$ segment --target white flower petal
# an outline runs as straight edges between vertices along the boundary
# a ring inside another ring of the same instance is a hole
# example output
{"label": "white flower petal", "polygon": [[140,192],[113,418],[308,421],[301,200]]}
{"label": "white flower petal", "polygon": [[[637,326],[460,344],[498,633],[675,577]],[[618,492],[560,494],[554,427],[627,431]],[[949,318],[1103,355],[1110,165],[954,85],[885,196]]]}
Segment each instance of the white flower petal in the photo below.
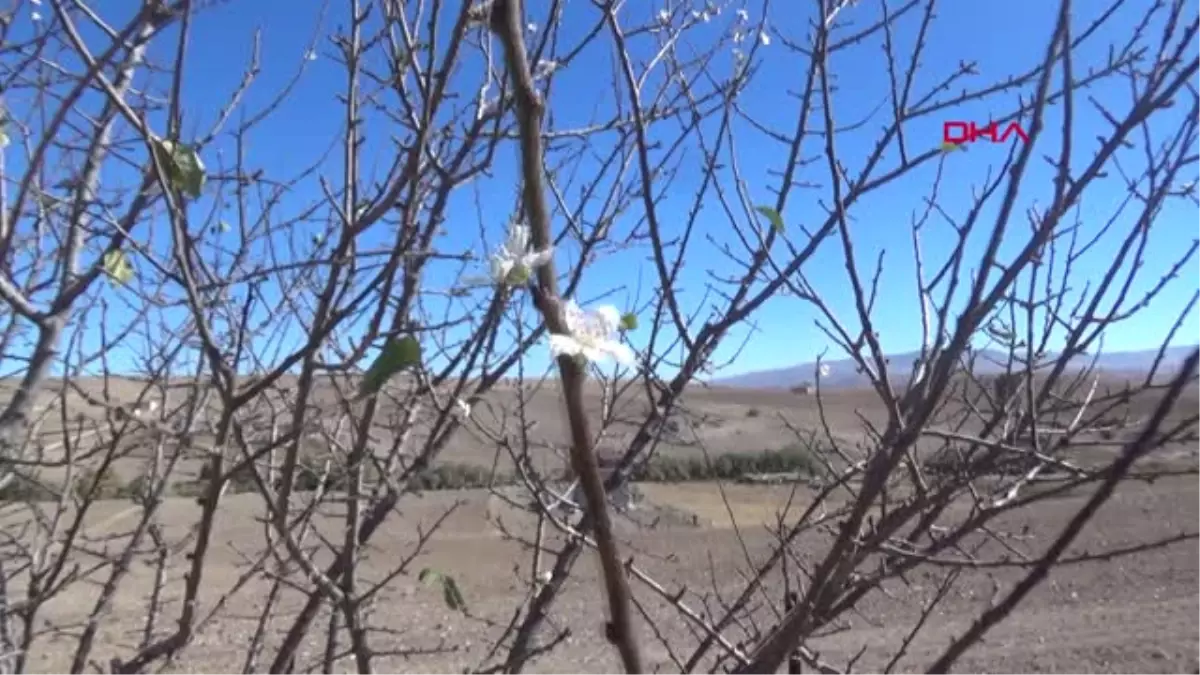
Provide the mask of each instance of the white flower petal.
{"label": "white flower petal", "polygon": [[623,365],[632,366],[636,363],[636,355],[632,349],[627,345],[616,341],[610,341],[603,346],[607,352],[617,361]]}
{"label": "white flower petal", "polygon": [[595,362],[603,362],[609,355],[609,353],[598,345],[582,344],[582,354],[588,361]]}
{"label": "white flower petal", "polygon": [[560,334],[551,334],[549,337],[549,345],[551,353],[556,357],[562,355],[575,356],[583,352],[583,346],[576,339],[568,335]]}
{"label": "white flower petal", "polygon": [[508,238],[505,246],[509,254],[513,256],[517,256],[525,254],[528,250],[529,246],[529,230],[527,226],[515,223],[510,226]]}
{"label": "white flower petal", "polygon": [[573,334],[579,333],[586,323],[586,317],[583,311],[574,300],[568,300],[564,305],[563,309],[564,319],[567,329]]}
{"label": "white flower petal", "polygon": [[491,257],[490,272],[495,284],[515,284],[524,283],[513,280],[514,272],[520,272],[516,276],[522,279],[527,278],[533,269],[549,262],[552,257],[552,247],[544,251],[534,252],[529,251],[530,230],[527,226],[516,223],[510,223],[505,242],[498,247]]}
{"label": "white flower petal", "polygon": [[636,353],[629,347],[621,342],[619,331],[621,316],[619,310],[611,305],[604,305],[591,310],[584,310],[572,299],[563,302],[563,316],[569,336],[551,335],[551,349],[556,355],[561,354],[581,355],[590,361],[598,362],[613,359],[624,365],[633,366],[637,361]]}
{"label": "white flower petal", "polygon": [[619,328],[620,322],[620,312],[614,306],[608,305],[596,308],[595,313],[602,321],[606,329],[605,331],[606,335],[615,332]]}
{"label": "white flower petal", "polygon": [[531,269],[535,269],[544,265],[550,262],[553,256],[553,249],[552,247],[545,250],[525,255],[521,259],[522,264]]}
{"label": "white flower petal", "polygon": [[496,255],[491,258],[491,275],[493,280],[498,283],[502,283],[505,281],[515,265],[515,261],[511,258]]}
{"label": "white flower petal", "polygon": [[471,405],[464,400],[456,398],[455,403],[457,413],[465,419],[470,417],[471,411]]}

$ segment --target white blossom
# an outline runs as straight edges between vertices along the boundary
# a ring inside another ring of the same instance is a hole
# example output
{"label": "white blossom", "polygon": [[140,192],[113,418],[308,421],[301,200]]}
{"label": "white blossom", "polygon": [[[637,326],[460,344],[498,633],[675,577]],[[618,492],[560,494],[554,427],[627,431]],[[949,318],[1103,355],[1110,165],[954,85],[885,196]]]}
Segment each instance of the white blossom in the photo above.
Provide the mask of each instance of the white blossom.
{"label": "white blossom", "polygon": [[663,24],[669,23],[670,19],[670,13],[667,9],[663,9],[658,12],[658,21]]}
{"label": "white blossom", "polygon": [[760,43],[764,46],[768,46],[771,40],[769,36],[765,30],[759,32],[759,39]]}
{"label": "white blossom", "polygon": [[552,75],[560,66],[559,62],[552,60],[538,60],[534,69],[533,76],[535,80],[539,80],[544,79]]}
{"label": "white blossom", "polygon": [[515,223],[510,226],[507,240],[491,257],[491,275],[493,282],[498,284],[517,285],[524,284],[532,274],[533,270],[548,263],[552,257],[552,246],[537,252],[531,251],[529,227]]}
{"label": "white blossom", "polygon": [[456,398],[454,402],[455,406],[455,412],[464,420],[469,419],[471,414],[471,406],[468,402],[458,398]]}
{"label": "white blossom", "polygon": [[744,9],[738,9],[736,13],[738,21],[747,22],[749,19],[748,11]]}
{"label": "white blossom", "polygon": [[139,406],[135,406],[133,413],[135,417],[141,418],[156,413],[159,407],[158,401],[152,399],[144,402],[144,404]]}
{"label": "white blossom", "polygon": [[829,364],[821,364],[819,367],[819,373],[822,378],[828,377],[831,371]]}
{"label": "white blossom", "polygon": [[565,355],[582,357],[590,361],[600,361],[611,358],[624,365],[633,365],[636,358],[631,348],[621,342],[618,333],[620,322],[620,313],[614,306],[602,306],[590,311],[583,310],[572,300],[568,300],[564,308],[564,318],[568,334],[550,334],[549,341],[551,353],[555,356]]}
{"label": "white blossom", "polygon": [[308,49],[305,53],[304,58],[308,61],[314,61],[317,59],[317,55],[316,51],[312,49]]}
{"label": "white blossom", "polygon": [[536,32],[538,29],[538,24],[534,22],[530,22],[526,24],[526,29],[530,32]]}
{"label": "white blossom", "polygon": [[37,22],[41,21],[42,17],[41,13],[36,11],[31,12],[31,17],[32,21]]}

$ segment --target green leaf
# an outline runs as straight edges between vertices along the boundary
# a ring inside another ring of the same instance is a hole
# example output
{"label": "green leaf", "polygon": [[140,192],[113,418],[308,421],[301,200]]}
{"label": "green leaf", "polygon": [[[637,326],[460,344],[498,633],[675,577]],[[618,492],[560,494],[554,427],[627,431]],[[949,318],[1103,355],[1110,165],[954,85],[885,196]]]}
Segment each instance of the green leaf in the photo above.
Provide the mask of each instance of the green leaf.
{"label": "green leaf", "polygon": [[364,394],[372,394],[378,392],[391,377],[402,370],[419,365],[421,361],[421,346],[415,337],[410,335],[397,339],[389,339],[385,344],[375,360],[365,373],[359,390]]}
{"label": "green leaf", "polygon": [[942,143],[939,147],[940,150],[947,153],[957,151],[957,150],[966,151],[967,149],[966,145],[961,145],[946,141]]}
{"label": "green leaf", "polygon": [[631,312],[627,312],[621,316],[619,326],[620,330],[627,331],[636,330],[638,326],[638,320],[637,315]]}
{"label": "green leaf", "polygon": [[178,144],[170,140],[156,139],[154,146],[158,155],[157,159],[162,166],[172,187],[176,190],[195,199],[200,197],[206,178],[204,165],[194,147]]}
{"label": "green leaf", "polygon": [[420,582],[430,586],[441,588],[444,602],[451,610],[460,611],[466,611],[467,607],[465,599],[453,577],[431,568],[423,568],[417,576]]}
{"label": "green leaf", "polygon": [[112,250],[105,253],[102,259],[102,264],[104,271],[115,284],[122,285],[127,283],[132,279],[134,272],[133,266],[121,250]]}
{"label": "green leaf", "polygon": [[762,205],[756,207],[756,211],[766,217],[770,222],[772,228],[781,233],[784,232],[785,224],[781,215],[772,207]]}

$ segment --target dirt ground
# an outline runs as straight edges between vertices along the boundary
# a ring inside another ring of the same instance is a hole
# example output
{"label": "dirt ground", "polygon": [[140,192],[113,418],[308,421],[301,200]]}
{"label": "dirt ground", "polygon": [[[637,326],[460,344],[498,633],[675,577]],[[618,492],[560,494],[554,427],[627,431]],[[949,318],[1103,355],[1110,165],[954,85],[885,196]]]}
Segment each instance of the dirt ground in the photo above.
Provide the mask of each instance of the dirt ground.
{"label": "dirt ground", "polygon": [[[1197,544],[1192,540],[1106,562],[1084,562],[1058,570],[1022,606],[956,665],[958,672],[1195,672],[1198,666]],[[428,549],[378,598],[371,619],[372,627],[389,631],[372,638],[377,649],[396,651],[376,662],[378,671],[459,671],[479,665],[490,637],[508,620],[525,586],[516,569],[528,574],[529,554],[499,533],[497,519],[513,530],[523,529],[516,516],[482,491],[436,492],[412,499],[375,537],[363,577],[381,575],[398,557],[413,551],[418,533],[454,503],[459,505]],[[723,501],[715,484],[643,487],[648,499],[706,512],[696,524],[627,532],[625,544],[639,566],[673,590],[686,586],[688,602],[700,607],[698,595],[719,591],[727,597],[739,589],[737,573],[766,554],[769,539],[762,525],[788,496],[783,488],[728,486]],[[1129,545],[1197,530],[1197,481],[1186,478],[1125,485],[1075,545],[1074,552]],[[902,643],[915,611],[937,578],[931,569],[910,577],[911,588],[869,595],[849,624],[809,645],[830,663],[843,664],[863,650],[855,669],[879,672]],[[532,665],[536,672],[602,672],[620,669],[613,652],[601,637],[602,613],[594,561],[588,557],[553,611],[552,624],[573,628],[566,644]],[[1000,569],[964,576],[957,589],[909,647],[897,667],[902,671],[921,670],[1021,573],[1018,569]],[[252,585],[239,592],[224,617],[207,626],[172,671],[239,671],[243,666],[240,647],[247,643],[265,587]],[[222,509],[204,585],[206,607],[235,581],[245,558],[263,542],[252,497],[230,496]],[[149,569],[134,569],[135,581],[117,600],[117,620],[101,627],[97,658],[127,655],[143,624]],[[1035,512],[1015,515],[1002,524],[1008,531],[1024,531],[1032,551],[1060,528],[1087,496],[1082,494],[1047,502]],[[695,640],[672,609],[635,581],[634,590],[675,651],[687,655]],[[459,579],[472,619],[448,610],[435,590],[416,583],[415,572],[422,567],[435,567]],[[60,625],[80,620],[88,601],[81,589],[55,601],[44,619]],[[108,502],[94,516],[92,533],[121,530],[132,516],[127,502]],[[643,622],[644,648],[655,669],[675,670],[668,651]],[[182,526],[195,518],[195,504],[175,499],[164,510],[164,521]],[[44,671],[64,668],[66,652],[48,651],[35,657],[34,668]],[[716,504],[732,503],[745,548]],[[285,629],[289,612],[280,610],[274,619],[277,632]],[[320,644],[307,645],[303,658],[319,659]],[[181,588],[178,564],[172,573],[172,589]],[[294,611],[297,598],[289,596],[284,607]],[[339,666],[351,671],[353,663],[344,659]],[[167,608],[168,617],[179,610],[174,603]]]}
{"label": "dirt ground", "polygon": [[[853,454],[869,438],[865,425],[883,426],[887,414],[874,390],[833,389],[816,394],[695,385],[689,388],[661,432],[654,452],[659,456],[688,457],[757,452],[817,444],[824,447],[834,443]],[[435,462],[484,466],[511,474],[511,457],[496,448],[494,437],[517,437],[523,419],[531,462],[542,471],[553,474],[567,467],[565,441],[569,435],[560,395],[553,380],[517,386],[507,382],[473,402],[472,419],[441,452]],[[71,441],[78,455],[82,444],[111,436],[99,400],[130,407],[136,401],[163,401],[151,417],[165,429],[182,420],[189,386],[186,382],[173,383],[166,392],[132,380],[113,377],[106,381],[96,378],[80,379],[73,384],[87,395],[70,388],[64,397],[48,390],[41,395],[42,404],[37,423],[43,442],[42,460],[61,460],[64,446],[63,404],[69,412]],[[596,447],[603,453],[624,451],[652,406],[639,382],[621,383],[616,403],[608,405],[598,386],[591,381],[587,398],[591,420],[605,422]],[[335,425],[337,405],[333,389],[328,385],[314,388],[303,445],[305,453],[327,456],[333,440],[349,445],[348,425]],[[1098,444],[1092,448],[1105,457],[1140,428],[1140,422],[1158,402],[1158,391],[1140,392],[1106,416],[1114,432],[1102,438],[1078,437]],[[288,381],[250,405],[241,422],[260,442],[274,421],[280,431],[290,428],[292,406]],[[152,444],[146,431],[131,427],[119,444],[123,456],[112,464],[112,471],[126,482],[145,473]],[[981,405],[971,384],[956,381],[929,425],[970,434],[973,422],[961,427],[960,415],[968,398],[972,407]],[[212,395],[208,415],[191,434],[193,446],[175,473],[179,480],[197,478],[217,420],[216,395]],[[389,448],[403,413],[383,398],[371,434],[373,447]],[[1200,406],[1200,389],[1192,385],[1178,403],[1172,422]],[[1125,378],[1101,378],[1096,400],[1104,403],[1105,394],[1119,392],[1126,384]],[[419,419],[410,443],[419,446],[428,421]],[[1065,408],[1050,423],[1066,424],[1075,410]],[[0,380],[0,401],[13,383]],[[1181,450],[1194,464],[1195,446]],[[401,391],[405,384],[393,382],[388,386]],[[353,391],[352,385],[338,384],[343,391]],[[1089,464],[1086,458],[1076,457],[1071,460]]]}
{"label": "dirt ground", "polygon": [[[372,540],[362,570],[363,583],[382,577],[404,557],[416,553],[418,539],[452,508],[436,535],[374,601],[369,619],[378,671],[459,672],[495,662],[486,653],[529,588],[531,553],[507,535],[531,533],[528,517],[482,489],[408,495]],[[958,672],[1198,672],[1200,572],[1195,538],[1111,560],[1063,566],[955,666]],[[721,615],[715,596],[728,599],[742,587],[741,575],[766,559],[772,539],[765,527],[789,498],[803,506],[809,488],[688,483],[638,485],[644,497],[637,519],[618,522],[624,550],[639,567],[704,615]],[[819,409],[814,398],[790,393],[699,388],[688,395],[678,432],[658,450],[667,454],[745,452],[782,448],[797,441],[795,431],[830,433],[850,447],[862,436],[862,420],[882,419],[877,397],[866,391],[835,391],[824,394]],[[907,580],[867,596],[845,622],[808,643],[825,661],[842,667],[857,656],[855,671],[880,672],[904,644],[907,631],[944,569],[923,568]],[[1194,476],[1123,485],[1073,548],[1076,553],[1133,545],[1197,531],[1200,492]],[[572,630],[564,645],[530,664],[535,672],[612,672],[621,667],[603,636],[603,606],[594,557],[588,554],[554,607],[548,625]],[[895,664],[898,671],[921,671],[995,599],[1024,574],[1020,567],[970,569]],[[263,506],[256,495],[230,495],[223,499],[202,584],[201,617],[218,604],[264,545]],[[268,589],[259,578],[228,597],[219,615],[199,630],[192,646],[168,669],[175,672],[243,671],[243,655]],[[139,562],[114,602],[114,618],[100,626],[93,668],[106,671],[109,658],[129,657],[142,637],[153,569]],[[671,655],[686,659],[699,638],[677,611],[636,580],[634,591],[651,620],[642,622],[643,649],[655,670],[676,671]],[[1008,544],[1035,557],[1088,497],[1085,492],[1041,503],[1035,510],[1010,514],[996,527],[1012,533]],[[200,509],[192,499],[171,498],[163,506],[160,520],[166,539],[180,543],[169,568],[164,614],[154,633],[165,635],[180,611],[187,537]],[[542,462],[553,465],[567,435],[555,391],[542,389],[527,403],[534,441]],[[116,550],[106,536],[130,531],[138,511],[129,500],[100,501],[88,518],[87,536],[94,550]],[[38,619],[44,625],[75,631],[90,611],[98,584],[84,582],[55,598]],[[477,403],[473,417],[495,433],[512,432],[514,391],[500,391]],[[428,566],[455,576],[466,598],[467,616],[447,609],[438,591],[418,583],[418,572]],[[482,435],[472,431],[446,449],[441,461],[490,463],[495,453]],[[646,403],[636,398],[611,413],[613,424],[601,444],[618,447],[627,441]],[[73,637],[45,641],[29,665],[37,671],[59,671],[69,666]],[[268,645],[279,640],[301,600],[297,591],[285,591],[271,624]],[[296,669],[318,669],[327,614],[321,614]],[[1194,443],[1170,447],[1155,460],[1194,468],[1198,451]],[[1085,452],[1107,457],[1138,426],[1131,422]],[[0,505],[0,529],[29,516],[16,504]],[[1146,414],[1154,400],[1136,397],[1121,414],[1133,421]],[[819,561],[824,539],[798,545],[805,562]],[[1195,413],[1198,399],[1194,387],[1171,419]],[[763,602],[755,617],[763,629],[776,621],[773,608]],[[340,522],[335,514],[320,518],[318,530],[333,536]],[[123,461],[132,473],[146,460],[133,453]],[[769,585],[765,597],[775,604],[783,589]],[[133,389],[127,383],[118,399],[128,400]],[[353,661],[342,658],[338,667],[353,671]]]}

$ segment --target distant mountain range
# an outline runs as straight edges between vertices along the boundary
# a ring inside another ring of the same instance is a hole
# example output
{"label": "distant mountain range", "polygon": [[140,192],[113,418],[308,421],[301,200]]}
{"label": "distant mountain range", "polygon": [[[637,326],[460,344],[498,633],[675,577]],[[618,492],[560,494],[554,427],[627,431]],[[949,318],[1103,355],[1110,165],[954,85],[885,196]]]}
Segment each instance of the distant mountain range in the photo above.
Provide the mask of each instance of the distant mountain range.
{"label": "distant mountain range", "polygon": [[[712,385],[765,389],[786,389],[814,380],[815,361],[777,369],[752,372],[713,380]],[[1135,351],[1113,352],[1101,354],[1096,367],[1107,374],[1122,373],[1146,373],[1159,353],[1157,349]],[[832,388],[852,388],[870,385],[867,376],[857,372],[856,364],[850,359],[823,361],[829,370],[828,375],[821,378],[821,386]],[[1005,370],[1006,355],[1001,351],[984,350],[977,352],[976,375],[996,374]],[[888,374],[895,379],[905,379],[911,376],[913,365],[920,352],[914,351],[890,356]],[[1159,372],[1164,375],[1172,374],[1197,346],[1177,346],[1166,349]],[[1091,362],[1091,356],[1080,356],[1073,359],[1071,365],[1081,369]]]}

